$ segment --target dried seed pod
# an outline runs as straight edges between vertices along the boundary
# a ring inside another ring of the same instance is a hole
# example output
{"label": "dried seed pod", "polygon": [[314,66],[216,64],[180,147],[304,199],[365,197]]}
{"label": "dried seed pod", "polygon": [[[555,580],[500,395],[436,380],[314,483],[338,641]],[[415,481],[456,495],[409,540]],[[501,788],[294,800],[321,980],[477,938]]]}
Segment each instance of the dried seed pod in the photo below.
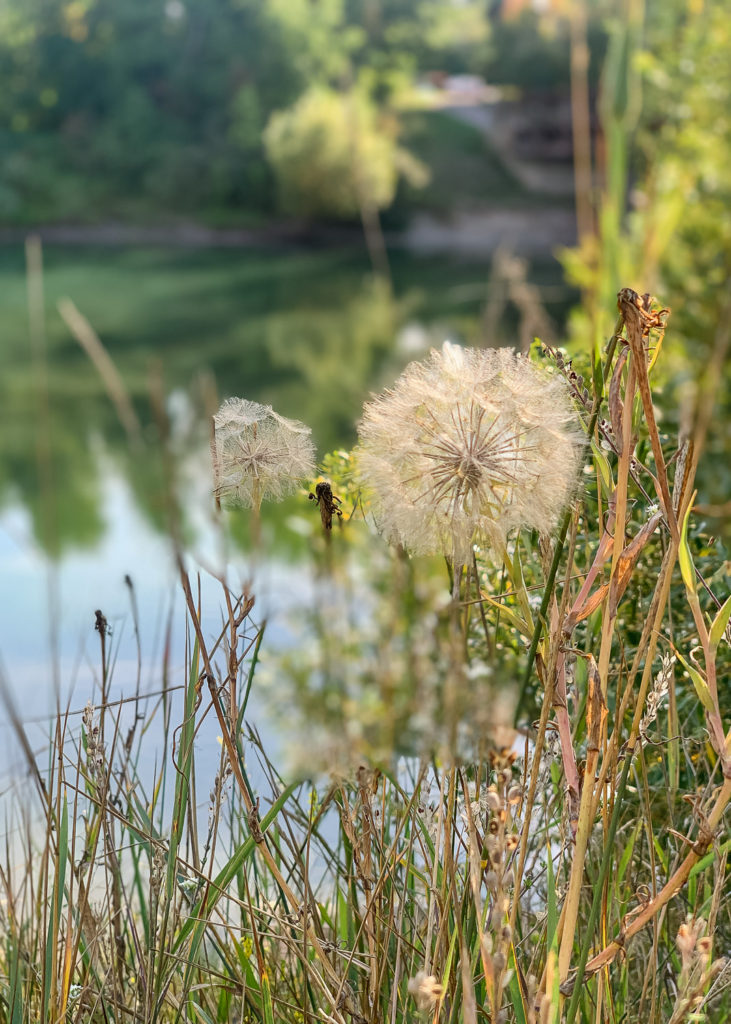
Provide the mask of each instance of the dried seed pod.
{"label": "dried seed pod", "polygon": [[487,806],[492,813],[496,813],[500,811],[503,806],[501,798],[495,790],[491,789],[485,794],[485,799]]}
{"label": "dried seed pod", "polygon": [[433,351],[427,361],[410,364],[392,388],[365,406],[359,429],[358,463],[363,481],[371,491],[371,506],[377,526],[390,541],[402,544],[414,553],[441,553],[460,559],[471,557],[473,544],[501,545],[510,529],[526,527],[550,534],[575,485],[583,443],[564,383],[557,377],[548,377],[527,360],[506,349],[464,349],[446,342],[441,351]]}
{"label": "dried seed pod", "polygon": [[280,416],[269,406],[239,398],[231,398],[225,401],[214,418],[214,432],[211,444],[216,496],[222,503],[258,508],[265,499],[278,501],[295,492],[303,480],[315,474],[314,451],[310,429],[301,423]]}

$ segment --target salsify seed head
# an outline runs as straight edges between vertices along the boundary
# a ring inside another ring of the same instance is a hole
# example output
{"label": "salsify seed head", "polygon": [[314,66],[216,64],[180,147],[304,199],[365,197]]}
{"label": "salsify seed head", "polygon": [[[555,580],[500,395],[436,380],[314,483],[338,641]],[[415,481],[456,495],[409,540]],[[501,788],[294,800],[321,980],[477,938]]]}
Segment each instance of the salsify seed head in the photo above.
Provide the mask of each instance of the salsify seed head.
{"label": "salsify seed head", "polygon": [[582,435],[563,381],[546,375],[525,358],[508,349],[465,349],[446,342],[440,351],[433,350],[427,360],[410,364],[393,387],[366,405],[359,426],[358,464],[363,482],[369,490],[376,523],[386,537],[415,553],[443,553],[460,561],[470,558],[474,543],[490,546],[504,542],[511,529],[524,527],[550,533],[575,486],[582,451]]}
{"label": "salsify seed head", "polygon": [[302,481],[315,475],[315,452],[310,429],[300,422],[280,416],[270,406],[239,398],[228,398],[214,417],[214,432],[212,442],[215,494],[223,504],[257,507],[265,499],[279,501],[296,491]]}

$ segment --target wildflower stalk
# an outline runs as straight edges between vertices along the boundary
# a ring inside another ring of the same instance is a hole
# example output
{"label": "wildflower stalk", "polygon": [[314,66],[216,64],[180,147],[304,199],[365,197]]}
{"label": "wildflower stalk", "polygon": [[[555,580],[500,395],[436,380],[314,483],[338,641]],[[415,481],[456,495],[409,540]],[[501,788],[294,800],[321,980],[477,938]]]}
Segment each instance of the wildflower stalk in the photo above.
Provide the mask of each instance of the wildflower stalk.
{"label": "wildflower stalk", "polygon": [[605,754],[601,770],[594,789],[594,798],[591,810],[591,820],[595,820],[600,796],[603,791],[608,769],[615,761],[618,745],[620,728],[632,694],[632,683],[642,655],[645,659],[643,675],[636,703],[635,715],[626,746],[624,765],[614,798],[612,814],[604,841],[604,848],[599,875],[595,885],[589,919],[582,944],[576,973],[577,981],[567,1012],[567,1024],[572,1024],[577,1008],[582,986],[581,981],[597,923],[604,889],[614,851],[614,843],[633,754],[638,738],[642,712],[652,673],[652,668],[660,626],[665,613],[677,551],[670,547],[660,572],[653,601],[654,611],[649,617],[642,635],[616,720],[618,724],[610,745]]}
{"label": "wildflower stalk", "polygon": [[251,528],[251,537],[252,549],[255,554],[259,551],[261,536],[261,505],[262,501],[261,486],[259,479],[256,476],[252,482]]}
{"label": "wildflower stalk", "polygon": [[[545,585],[543,596],[530,644],[525,671],[517,705],[514,720],[517,726],[527,696],[536,655],[551,598],[571,519],[572,511],[567,509],[563,517],[555,543],[553,558]],[[586,434],[590,441],[593,436],[598,419],[602,401],[614,355],[615,348],[623,327],[623,318],[621,314],[615,324],[614,330],[608,344],[601,393],[595,394],[591,415]]]}
{"label": "wildflower stalk", "polygon": [[[608,964],[624,946],[627,940],[649,922],[667,903],[686,881],[693,867],[705,853],[727,805],[731,799],[731,773],[726,771],[725,748],[721,747],[720,755],[724,770],[724,782],[712,810],[703,820],[698,839],[683,862],[663,888],[627,928],[587,965],[588,954],[598,919],[603,893],[607,883],[612,851],[633,753],[639,738],[646,698],[652,676],[652,667],[658,638],[669,596],[673,569],[686,539],[675,531],[663,561],[648,619],[643,632],[616,719],[617,726],[604,756],[602,768],[594,786],[585,785],[592,797],[587,802],[589,823],[595,819],[609,768],[615,763],[619,741],[619,731],[632,694],[632,682],[643,654],[646,660],[629,737],[625,745],[625,762],[614,799],[613,811],[605,837],[600,876],[595,885],[588,925],[580,953],[573,992],[567,1015],[568,1024],[572,1024],[576,1014],[585,970],[589,976]],[[677,521],[685,522],[694,496],[689,494],[695,473],[699,446],[693,446],[678,489],[677,501],[670,514]],[[685,566],[683,574],[688,589],[694,590],[695,575],[691,563]],[[566,941],[566,924],[571,908],[571,893],[565,906],[563,941]],[[708,632],[703,622],[701,637]],[[712,727],[715,718],[709,713]],[[718,718],[721,738],[720,714]],[[586,774],[585,783],[591,778]],[[625,400],[625,423],[627,405]]]}
{"label": "wildflower stalk", "polygon": [[698,838],[681,864],[662,889],[633,920],[621,934],[620,939],[615,939],[589,961],[586,967],[586,974],[592,975],[608,965],[625,948],[626,942],[645,927],[662,909],[687,881],[693,867],[706,853],[712,842],[716,830],[720,824],[724,813],[731,800],[731,777],[726,777],[717,795],[712,809],[707,816]]}
{"label": "wildflower stalk", "polygon": [[528,653],[526,668],[520,693],[516,708],[514,722],[517,727],[529,687],[536,655],[545,622],[549,604],[554,590],[555,581],[571,519],[571,510],[566,510],[554,546],[553,556],[546,582]]}
{"label": "wildflower stalk", "polygon": [[[619,601],[612,601],[612,584],[605,597],[601,640],[596,679],[589,682],[597,687],[592,694],[594,705],[591,725],[597,728],[597,716],[601,717],[598,727],[588,744],[584,781],[579,809],[574,853],[569,880],[569,887],[564,908],[564,918],[558,960],[560,982],[565,981],[570,963],[579,908],[585,858],[594,817],[593,813],[594,779],[600,751],[605,746],[606,706],[609,659]],[[622,448],[617,472],[614,545],[610,580],[616,580],[619,560],[624,548],[624,525],[626,517],[627,494],[632,446],[632,413],[636,383],[633,354],[629,359],[622,420]],[[620,304],[620,315],[623,320],[625,311]]]}
{"label": "wildflower stalk", "polygon": [[[249,783],[245,778],[220,699],[214,673],[196,609],[188,577],[179,554],[178,565],[187,606],[194,628],[204,666],[204,676],[207,681],[212,702],[231,769],[249,818],[252,838],[277,885],[291,914],[302,915],[301,904],[285,878],[276,859],[269,848],[266,833],[261,832],[257,805],[254,801]],[[360,1016],[352,1004],[352,1000],[345,988],[345,979],[340,977],[328,960],[314,925],[307,919],[306,934],[323,970],[324,978],[317,974],[313,974],[320,989],[334,1008],[333,1016],[340,1024],[344,1024],[344,1018],[339,1009],[340,1005],[357,1020]],[[212,911],[218,895],[214,890],[208,890],[196,908],[194,917],[203,921]],[[336,988],[334,995],[330,986]]]}

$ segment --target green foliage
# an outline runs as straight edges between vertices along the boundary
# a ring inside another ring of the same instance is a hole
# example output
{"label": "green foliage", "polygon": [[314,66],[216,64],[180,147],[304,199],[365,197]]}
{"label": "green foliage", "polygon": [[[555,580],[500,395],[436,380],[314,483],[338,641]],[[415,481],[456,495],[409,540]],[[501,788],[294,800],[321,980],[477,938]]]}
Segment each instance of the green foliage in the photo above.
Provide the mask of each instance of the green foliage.
{"label": "green foliage", "polygon": [[701,505],[713,509],[722,503],[729,490],[727,419],[731,410],[729,362],[723,359],[723,336],[729,317],[727,285],[731,263],[731,117],[731,73],[727,56],[731,38],[731,6],[727,0],[708,5],[687,4],[685,0],[659,1],[649,4],[643,21],[637,6],[626,19],[617,17],[610,22],[610,46],[602,83],[601,114],[607,145],[605,166],[600,168],[605,184],[597,212],[598,236],[586,239],[581,248],[565,255],[566,276],[583,289],[584,303],[574,316],[572,336],[578,350],[589,335],[595,344],[612,330],[612,298],[623,283],[673,297],[673,338],[657,372],[665,392],[662,429],[669,432],[685,428],[680,409],[688,415],[699,387],[720,377],[718,415],[708,423],[708,448],[713,455],[712,472],[702,465],[698,479]]}
{"label": "green foliage", "polygon": [[[482,50],[489,31],[482,1],[454,6],[447,2],[367,4],[340,0],[131,0],[7,0],[0,13],[0,152],[0,216],[9,223],[55,220],[94,221],[102,217],[141,221],[152,209],[158,222],[174,216],[229,223],[275,213],[273,178],[265,156],[261,133],[275,111],[287,109],[310,90],[340,88],[344,82],[355,82],[381,106],[403,90],[419,70],[442,66],[467,67]],[[393,124],[374,117],[365,100],[358,99],[354,119],[368,137],[355,149],[368,165],[363,192],[381,207],[391,201],[397,171],[408,170],[408,161],[395,147]],[[341,125],[343,115],[332,111],[324,117]],[[352,196],[334,203],[352,210]],[[334,165],[349,166],[341,153]]]}
{"label": "green foliage", "polygon": [[393,200],[400,173],[407,174],[413,184],[423,169],[397,145],[397,122],[379,117],[374,106],[362,92],[341,93],[314,87],[301,96],[291,109],[273,114],[264,134],[264,145],[278,182],[282,206],[286,211],[307,217],[328,216],[352,218],[364,210],[386,208]]}
{"label": "green foliage", "polygon": [[[165,388],[179,397],[172,445],[182,464],[189,463],[191,452],[208,446],[200,374],[212,373],[220,398],[239,393],[282,409],[311,426],[320,452],[353,442],[355,422],[365,397],[387,376],[399,371],[412,352],[393,342],[403,334],[423,347],[447,335],[472,339],[479,337],[487,260],[446,265],[442,259],[392,254],[393,290],[371,277],[365,256],[357,250],[287,251],[93,249],[54,247],[45,252],[46,333],[50,431],[40,412],[39,381],[28,351],[26,282],[22,254],[13,248],[0,250],[0,289],[3,295],[5,372],[0,380],[0,507],[18,502],[32,512],[35,536],[54,554],[96,543],[104,531],[104,483],[111,468],[126,481],[138,511],[157,532],[169,526],[158,430],[149,400],[150,365],[159,359],[164,364]],[[70,295],[92,324],[119,371],[142,423],[146,448],[144,459],[129,450],[128,441],[97,373],[58,314],[57,301]],[[53,469],[50,500],[40,494],[38,445],[49,444]],[[533,271],[548,290],[557,283],[559,267],[554,263],[536,266]],[[303,543],[285,528],[285,510],[274,534],[286,550]],[[44,541],[43,515],[56,519],[56,541]],[[557,320],[566,314],[566,299],[553,309]]]}
{"label": "green foliage", "polygon": [[6,158],[0,201],[11,219],[68,217],[86,219],[156,203],[160,211],[199,211],[223,205],[234,208],[255,197],[266,204],[268,192],[259,129],[265,117],[259,113],[298,94],[311,67],[299,68],[291,58],[293,49],[302,49],[304,26],[294,24],[289,8],[246,0],[188,0],[184,3],[97,0],[69,3],[53,0],[50,4],[33,2],[5,9],[9,27],[0,44],[0,110],[9,129],[2,140]]}
{"label": "green foliage", "polygon": [[[491,40],[490,55],[483,70],[490,83],[516,86],[529,92],[541,93],[549,90],[566,91],[570,82],[570,22],[554,14],[541,15],[525,9],[519,16],[502,20],[495,26]],[[589,76],[594,85],[597,81],[601,70],[606,42],[606,34],[600,14],[594,11],[589,21],[588,42],[590,53]]]}

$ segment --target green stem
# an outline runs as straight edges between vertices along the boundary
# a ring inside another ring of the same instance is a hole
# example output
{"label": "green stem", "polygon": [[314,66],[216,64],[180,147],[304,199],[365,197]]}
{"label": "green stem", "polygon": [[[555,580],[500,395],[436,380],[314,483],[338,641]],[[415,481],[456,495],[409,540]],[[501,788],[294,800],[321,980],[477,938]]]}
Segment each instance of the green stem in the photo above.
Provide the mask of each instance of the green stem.
{"label": "green stem", "polygon": [[[573,510],[568,509],[564,516],[556,542],[554,554],[529,650],[527,663],[513,723],[517,726],[527,694],[536,654],[555,581]],[[614,352],[623,324],[623,318],[620,316],[615,325],[615,329],[607,347],[607,356],[603,378],[604,391],[608,380]],[[595,430],[603,397],[602,393],[595,396],[595,401],[587,431],[587,437],[591,439]]]}
{"label": "green stem", "polygon": [[613,847],[627,780],[632,758],[632,751],[628,749],[626,753],[622,773],[615,797],[611,821],[605,842],[599,877],[594,886],[594,893],[588,923],[585,931],[575,978],[573,991],[566,1015],[566,1024],[573,1024],[583,986],[583,975],[597,922],[605,883],[608,876],[610,863],[613,853]]}
{"label": "green stem", "polygon": [[572,509],[568,509],[564,516],[555,545],[554,555],[547,580],[538,616],[536,622],[528,654],[528,659],[517,706],[513,723],[517,726],[527,694],[535,658],[542,631],[542,626],[546,616],[566,538],[572,514]]}

